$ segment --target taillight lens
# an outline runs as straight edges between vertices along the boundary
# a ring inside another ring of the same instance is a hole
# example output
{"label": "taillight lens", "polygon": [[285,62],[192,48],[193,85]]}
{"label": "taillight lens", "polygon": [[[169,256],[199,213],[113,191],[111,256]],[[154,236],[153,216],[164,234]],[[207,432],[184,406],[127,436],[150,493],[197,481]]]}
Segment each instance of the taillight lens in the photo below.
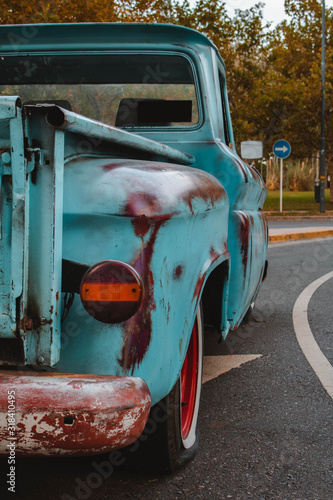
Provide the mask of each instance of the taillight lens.
{"label": "taillight lens", "polygon": [[135,270],[127,264],[119,261],[111,260],[99,262],[87,270],[81,282],[80,291],[80,295],[83,306],[90,315],[96,319],[104,323],[119,323],[128,319],[134,315],[141,304],[143,289],[141,278]]}

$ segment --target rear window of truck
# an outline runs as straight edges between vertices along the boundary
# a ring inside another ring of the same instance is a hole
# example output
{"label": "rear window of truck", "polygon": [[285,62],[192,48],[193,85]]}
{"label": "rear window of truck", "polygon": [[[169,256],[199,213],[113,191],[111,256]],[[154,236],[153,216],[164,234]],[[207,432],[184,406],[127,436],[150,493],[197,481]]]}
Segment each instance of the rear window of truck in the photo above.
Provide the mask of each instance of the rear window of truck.
{"label": "rear window of truck", "polygon": [[185,57],[177,55],[145,54],[92,54],[84,55],[80,54],[62,55],[61,54],[0,56],[0,95],[20,95],[23,104],[53,103],[75,112],[108,124],[126,128],[149,127],[188,127],[195,126],[199,120],[198,104],[194,77],[191,62]]}

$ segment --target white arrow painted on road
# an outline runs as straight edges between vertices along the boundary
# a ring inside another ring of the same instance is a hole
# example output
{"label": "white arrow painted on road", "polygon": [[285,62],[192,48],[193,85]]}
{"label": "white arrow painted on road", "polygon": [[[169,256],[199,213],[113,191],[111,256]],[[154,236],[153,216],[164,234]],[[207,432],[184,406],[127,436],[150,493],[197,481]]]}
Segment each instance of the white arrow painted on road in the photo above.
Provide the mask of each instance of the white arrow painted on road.
{"label": "white arrow painted on road", "polygon": [[249,362],[262,356],[260,353],[256,355],[233,355],[211,356],[205,356],[203,362],[203,375],[202,384],[217,377],[222,374],[227,372],[234,368],[238,368],[243,364]]}

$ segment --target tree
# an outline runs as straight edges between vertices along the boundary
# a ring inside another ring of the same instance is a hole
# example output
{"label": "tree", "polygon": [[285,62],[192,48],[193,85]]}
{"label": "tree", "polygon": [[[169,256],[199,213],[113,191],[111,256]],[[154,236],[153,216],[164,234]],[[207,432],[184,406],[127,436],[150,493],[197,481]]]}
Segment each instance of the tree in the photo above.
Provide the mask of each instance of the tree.
{"label": "tree", "polygon": [[[199,30],[214,42],[226,63],[228,88],[235,135],[238,141],[253,139],[264,140],[265,152],[272,152],[273,142],[282,137],[292,142],[293,155],[299,158],[316,156],[320,146],[320,98],[321,20],[321,2],[317,0],[285,0],[285,8],[290,20],[286,20],[273,29],[263,24],[262,3],[246,10],[237,10],[234,19],[228,16],[224,0],[198,0],[192,8],[187,0],[51,0],[45,1],[37,0],[32,4],[30,0],[0,0],[0,23],[6,24],[61,22],[153,22],[178,24]],[[328,163],[333,164],[333,10],[327,9],[326,88],[326,139]]]}
{"label": "tree", "polygon": [[[270,89],[267,106],[270,125],[267,130],[266,141],[272,143],[283,134],[285,138],[293,143],[293,153],[299,157],[311,156],[319,149],[320,141],[321,63],[321,5],[315,0],[286,0],[285,5],[287,14],[292,17],[290,22],[284,21],[270,34],[269,47],[269,69],[267,77],[267,83]],[[332,104],[332,11],[327,14],[327,37],[328,41],[327,66],[327,117],[331,114]],[[327,133],[331,136],[332,131],[327,127]]]}
{"label": "tree", "polygon": [[242,11],[237,9],[235,17],[232,22],[233,30],[233,39],[228,51],[224,56],[228,72],[228,82],[230,106],[233,117],[233,124],[235,131],[235,136],[240,141],[254,139],[262,139],[262,131],[265,126],[265,111],[262,100],[262,95],[265,88],[267,60],[266,35],[269,24],[263,25],[263,4],[259,3],[249,9]]}

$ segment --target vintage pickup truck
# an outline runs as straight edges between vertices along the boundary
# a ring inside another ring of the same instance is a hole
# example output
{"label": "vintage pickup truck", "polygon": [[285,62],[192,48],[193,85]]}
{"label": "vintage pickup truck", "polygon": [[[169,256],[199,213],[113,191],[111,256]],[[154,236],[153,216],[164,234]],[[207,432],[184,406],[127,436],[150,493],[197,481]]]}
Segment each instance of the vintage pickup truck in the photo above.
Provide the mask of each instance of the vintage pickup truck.
{"label": "vintage pickup truck", "polygon": [[197,447],[197,427],[203,356],[203,317],[224,339],[230,330],[235,330],[253,303],[266,271],[267,224],[261,210],[267,193],[258,171],[245,163],[236,153],[227,95],[225,66],[214,45],[203,35],[190,29],[172,25],[104,24],[4,26],[0,28],[0,418],[0,452],[7,455],[10,444],[17,454],[44,455],[97,454],[132,445],[144,431],[157,451],[155,459],[164,467],[175,469],[193,457]]}

